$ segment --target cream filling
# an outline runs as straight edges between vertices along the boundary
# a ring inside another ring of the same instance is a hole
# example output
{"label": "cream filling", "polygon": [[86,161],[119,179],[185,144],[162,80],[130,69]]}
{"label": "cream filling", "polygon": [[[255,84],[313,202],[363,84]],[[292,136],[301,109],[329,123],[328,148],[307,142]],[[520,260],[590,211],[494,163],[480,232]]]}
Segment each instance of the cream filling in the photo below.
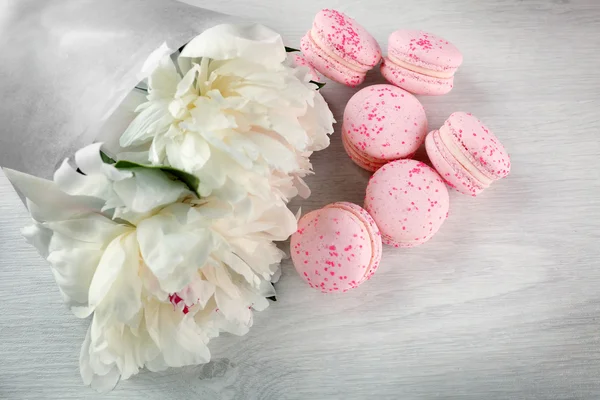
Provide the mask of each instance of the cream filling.
{"label": "cream filling", "polygon": [[437,71],[425,68],[408,63],[399,59],[391,54],[388,54],[388,59],[397,65],[403,68],[425,75],[433,77],[447,79],[453,77],[454,73],[454,70],[446,71]]}
{"label": "cream filling", "polygon": [[329,50],[327,46],[318,38],[318,34],[314,31],[313,27],[310,32],[310,37],[313,42],[325,53],[332,58],[344,66],[352,70],[361,74],[367,72],[369,68],[361,65],[361,66],[357,65],[345,60],[336,54]]}
{"label": "cream filling", "polygon": [[452,135],[447,126],[443,125],[439,130],[439,138],[448,151],[454,158],[461,165],[476,179],[486,187],[488,187],[493,181],[493,180],[484,175],[462,152],[460,148],[455,144],[451,137]]}
{"label": "cream filling", "polygon": [[360,151],[356,145],[352,143],[347,137],[347,133],[344,132],[344,127],[342,127],[342,141],[349,149],[353,154],[356,157],[367,164],[369,164],[374,167],[379,168],[387,163],[389,161],[383,160],[383,161],[376,158],[372,157],[367,154]]}
{"label": "cream filling", "polygon": [[369,225],[368,222],[363,220],[362,216],[353,209],[338,202],[331,205],[327,208],[338,208],[348,212],[351,219],[353,219],[358,225],[363,227],[369,235],[371,246],[371,256],[368,267],[366,269],[362,277],[360,282],[364,279],[371,269],[376,261],[379,255],[377,251],[377,246],[375,242],[374,234]]}

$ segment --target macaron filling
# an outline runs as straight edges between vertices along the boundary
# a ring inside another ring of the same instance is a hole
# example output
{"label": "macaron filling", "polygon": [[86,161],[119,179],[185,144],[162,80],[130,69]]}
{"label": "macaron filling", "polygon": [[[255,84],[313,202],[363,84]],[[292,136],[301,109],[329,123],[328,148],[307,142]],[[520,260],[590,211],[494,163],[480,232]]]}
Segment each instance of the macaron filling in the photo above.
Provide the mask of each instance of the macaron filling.
{"label": "macaron filling", "polygon": [[363,74],[367,72],[371,67],[360,63],[354,60],[346,60],[334,52],[330,50],[329,46],[324,43],[325,41],[320,38],[318,33],[314,27],[310,31],[308,36],[314,46],[317,47],[327,55],[342,65],[355,72]]}
{"label": "macaron filling", "polygon": [[454,159],[479,182],[485,187],[488,187],[494,180],[490,178],[480,171],[480,169],[474,164],[471,161],[458,146],[453,139],[455,136],[450,127],[445,124],[439,129],[439,137],[441,142]]}
{"label": "macaron filling", "polygon": [[388,60],[397,66],[403,68],[410,70],[410,71],[437,78],[444,79],[448,79],[453,77],[457,68],[443,71],[434,70],[414,65],[407,62],[401,60],[392,54],[388,54]]}
{"label": "macaron filling", "polygon": [[389,161],[385,160],[381,161],[374,158],[369,157],[359,150],[357,146],[352,143],[348,139],[344,129],[342,127],[342,142],[345,148],[351,157],[352,158],[356,159],[359,164],[364,168],[370,170],[374,172],[382,166],[386,164]]}
{"label": "macaron filling", "polygon": [[367,221],[364,221],[363,215],[362,217],[359,212],[355,210],[351,207],[346,205],[342,202],[343,203],[335,203],[325,207],[326,208],[337,208],[348,212],[350,217],[360,226],[363,226],[366,232],[368,233],[371,246],[371,258],[363,276],[359,282],[359,283],[367,277],[373,267],[378,261],[380,259],[381,255],[379,250],[380,246],[378,246],[374,237],[374,232],[370,227]]}
{"label": "macaron filling", "polygon": [[[383,243],[390,246],[401,247],[405,248],[414,247],[421,242],[416,240],[408,241],[398,241],[393,239],[388,235],[382,234],[382,239]],[[424,241],[426,241],[425,238]]]}
{"label": "macaron filling", "polygon": [[[444,178],[449,185],[465,194],[470,194],[475,195],[486,188],[486,187],[464,168],[449,152],[440,139],[439,130],[435,130],[430,133],[426,139],[426,145],[427,151],[431,159],[438,171]],[[454,177],[444,174],[444,166],[437,163],[443,163],[452,173]],[[437,151],[441,159],[436,160],[432,154],[431,151]],[[465,186],[468,192],[460,190]]]}

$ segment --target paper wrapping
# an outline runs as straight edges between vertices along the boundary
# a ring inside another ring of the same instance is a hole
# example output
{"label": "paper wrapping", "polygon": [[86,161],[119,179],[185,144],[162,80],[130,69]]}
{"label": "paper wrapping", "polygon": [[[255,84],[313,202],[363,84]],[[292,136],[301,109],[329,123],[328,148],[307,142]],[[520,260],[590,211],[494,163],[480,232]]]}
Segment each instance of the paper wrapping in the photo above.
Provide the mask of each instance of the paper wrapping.
{"label": "paper wrapping", "polygon": [[172,53],[201,32],[217,24],[240,22],[236,18],[172,0],[6,0],[0,3],[0,91],[2,98],[0,106],[0,165],[44,178],[50,178],[63,160],[73,155],[76,150],[101,138],[118,140],[120,125],[109,121],[119,106],[128,102],[137,102],[131,95],[123,102],[136,84],[146,77],[162,56]]}

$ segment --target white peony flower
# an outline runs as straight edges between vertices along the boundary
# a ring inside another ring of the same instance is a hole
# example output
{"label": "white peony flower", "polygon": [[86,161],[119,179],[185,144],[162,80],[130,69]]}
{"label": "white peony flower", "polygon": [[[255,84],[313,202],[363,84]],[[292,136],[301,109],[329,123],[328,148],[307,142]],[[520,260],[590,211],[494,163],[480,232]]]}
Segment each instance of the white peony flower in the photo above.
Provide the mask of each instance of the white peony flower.
{"label": "white peony flower", "polygon": [[52,182],[7,169],[5,173],[26,198],[34,223],[23,230],[25,236],[51,264],[52,270],[65,301],[77,317],[93,316],[80,356],[80,369],[84,382],[99,390],[109,390],[121,379],[126,379],[145,367],[154,371],[175,367],[208,362],[211,356],[207,345],[210,339],[222,332],[244,335],[252,324],[252,309],[261,310],[269,305],[265,297],[275,294],[270,281],[284,255],[272,241],[287,239],[296,228],[296,219],[282,201],[268,204],[251,195],[234,207],[213,197],[199,199],[181,182],[175,181],[159,170],[143,168],[119,169],[102,161],[99,153],[100,145],[95,144],[78,151],[74,160],[82,173],[77,173],[66,160],[56,173]]}
{"label": "white peony flower", "polygon": [[269,202],[277,201],[277,195],[286,200],[299,193],[306,196],[310,193],[301,179],[312,170],[308,158],[312,152],[323,149],[329,145],[328,134],[333,132],[334,117],[314,84],[309,82],[311,78],[309,69],[303,66],[297,67],[289,65],[280,35],[260,25],[241,26],[231,25],[220,25],[206,31],[187,44],[175,65],[170,57],[165,58],[149,77],[147,101],[138,108],[139,113],[119,140],[122,147],[149,145],[148,158],[152,164],[170,165],[194,174],[200,178],[199,192],[204,196],[213,194],[233,204],[243,200],[250,194]]}

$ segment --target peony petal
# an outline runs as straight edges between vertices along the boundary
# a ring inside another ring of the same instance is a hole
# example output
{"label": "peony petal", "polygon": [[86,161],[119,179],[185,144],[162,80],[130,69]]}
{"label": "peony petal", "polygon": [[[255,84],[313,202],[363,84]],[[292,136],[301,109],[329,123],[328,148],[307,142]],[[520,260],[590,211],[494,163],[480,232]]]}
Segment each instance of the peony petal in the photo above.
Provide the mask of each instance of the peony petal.
{"label": "peony petal", "polygon": [[201,271],[205,278],[214,285],[219,288],[225,292],[231,297],[239,297],[239,290],[236,286],[232,281],[231,277],[227,271],[223,266],[221,262],[211,258],[209,258],[208,264],[202,267]]}
{"label": "peony petal", "polygon": [[174,95],[175,98],[183,97],[187,94],[193,93],[197,95],[194,89],[195,87],[194,83],[198,74],[200,70],[200,66],[196,64],[189,69],[181,80],[177,85],[175,94]]}
{"label": "peony petal", "polygon": [[244,324],[249,324],[252,318],[252,313],[249,309],[250,303],[247,302],[240,298],[232,298],[224,291],[218,288],[215,290],[215,297],[216,303],[219,309],[219,312],[223,314],[227,320],[234,321],[238,321]]}
{"label": "peony petal", "polygon": [[269,165],[271,168],[279,170],[285,173],[290,173],[299,168],[294,152],[270,134],[266,134],[253,132],[247,132],[245,135],[248,139],[253,141],[260,150],[260,154]]}
{"label": "peony petal", "polygon": [[90,347],[91,343],[90,327],[87,332],[86,337],[82,345],[80,355],[80,373],[84,383],[85,384],[100,392],[107,392],[113,389],[120,379],[120,374],[115,364],[102,375],[97,374],[91,365],[90,356],[91,351]]}
{"label": "peony petal", "polygon": [[178,294],[185,303],[186,305],[191,306],[198,304],[203,309],[215,292],[215,285],[208,281],[203,279],[198,273],[192,283],[191,283],[178,293]]}
{"label": "peony petal", "polygon": [[52,231],[46,228],[41,224],[34,221],[34,224],[24,227],[21,231],[22,235],[24,236],[28,243],[34,246],[42,257],[47,258],[49,253],[49,249],[50,243],[53,233]]}
{"label": "peony petal", "polygon": [[269,117],[271,124],[271,129],[279,134],[289,142],[293,146],[300,151],[304,151],[307,147],[308,143],[308,137],[306,132],[300,124],[297,116],[284,114],[271,110]]}
{"label": "peony petal", "polygon": [[209,340],[196,325],[192,315],[183,315],[181,312],[174,310],[170,304],[164,304],[156,302],[150,302],[146,308],[145,318],[148,331],[153,340],[160,349],[166,365],[173,367],[180,367],[188,365],[202,364],[210,361],[210,353],[206,344]]}
{"label": "peony petal", "polygon": [[190,132],[182,136],[175,138],[169,140],[166,145],[166,153],[171,165],[174,167],[190,172],[196,171],[202,168],[210,158],[211,154],[210,145],[200,135]]}
{"label": "peony petal", "polygon": [[159,64],[150,75],[148,79],[149,95],[149,99],[169,99],[173,97],[176,91],[176,88],[179,81],[181,79],[170,56],[166,56],[160,59]]}
{"label": "peony petal", "polygon": [[122,234],[111,241],[101,257],[98,264],[89,288],[89,305],[92,310],[96,308],[104,299],[115,281],[123,269],[128,256],[122,244],[123,238]]}
{"label": "peony petal", "polygon": [[136,213],[147,213],[157,208],[177,201],[179,197],[189,192],[186,186],[183,182],[170,180],[167,175],[160,171],[155,169],[139,168],[133,168],[128,171],[133,172],[134,177],[113,183],[113,189],[122,200],[127,208]]}
{"label": "peony petal", "polygon": [[79,169],[86,175],[97,175],[102,176],[110,180],[115,181],[129,177],[131,174],[127,172],[118,170],[112,166],[105,163],[100,154],[102,143],[95,143],[78,150],[75,154],[75,161]]}
{"label": "peony petal", "polygon": [[211,222],[208,220],[220,219],[229,216],[233,210],[232,206],[228,203],[220,201],[214,197],[210,197],[207,199],[202,199],[196,203],[198,207],[191,208],[188,217],[190,219],[190,223],[198,223],[201,221]]}
{"label": "peony petal", "polygon": [[174,216],[158,215],[140,222],[137,229],[137,237],[143,259],[148,267],[159,280],[162,289],[170,293],[176,293],[192,281],[194,274],[204,263],[212,249],[213,244],[208,231],[204,229],[200,229],[192,231],[185,231]]}
{"label": "peony petal", "polygon": [[143,144],[152,139],[155,135],[166,132],[168,128],[168,122],[172,121],[168,110],[169,100],[160,100],[149,103],[143,103],[147,106],[138,114],[125,131],[121,137],[119,142],[121,147],[126,147],[139,145]]}
{"label": "peony petal", "polygon": [[219,253],[221,255],[220,259],[226,264],[234,271],[244,277],[245,280],[250,284],[254,286],[258,286],[260,282],[259,278],[255,274],[248,264],[239,256],[234,253],[227,251],[223,251]]}
{"label": "peony petal", "polygon": [[6,176],[16,188],[20,192],[36,206],[34,218],[40,221],[46,220],[63,219],[84,212],[88,212],[92,210],[98,210],[102,207],[103,201],[97,198],[86,196],[70,196],[60,190],[54,182],[39,178],[17,171],[5,168],[3,170]]}
{"label": "peony petal", "polygon": [[98,264],[102,256],[102,251],[98,249],[72,248],[65,249],[51,252],[47,259],[51,264],[54,277],[60,289],[64,301],[71,309],[74,314],[80,318],[85,318],[93,311],[89,306],[88,295],[91,283]]}
{"label": "peony petal", "polygon": [[309,187],[300,176],[295,176],[293,177],[294,185],[298,191],[299,196],[304,199],[306,199],[310,197],[311,193],[311,191]]}
{"label": "peony petal", "polygon": [[[96,275],[100,274],[106,276],[104,284],[110,288],[105,297],[99,301],[91,298],[92,288],[90,286],[90,304],[92,308],[95,304],[95,318],[98,318],[101,324],[112,318],[122,323],[129,324],[142,308],[141,296],[142,282],[138,275],[140,263],[139,252],[135,234],[128,234],[121,237],[119,244],[123,253],[122,265],[115,265],[122,260],[120,257],[111,259],[116,263],[109,266],[101,261],[95,274],[93,283],[97,282]],[[116,275],[113,280],[114,273]]]}
{"label": "peony petal", "polygon": [[45,223],[44,226],[54,231],[73,239],[84,242],[97,243],[109,242],[117,236],[132,228],[117,223],[107,218],[100,214],[88,214],[88,215],[63,221],[49,222]]}
{"label": "peony petal", "polygon": [[110,189],[110,181],[103,175],[84,175],[77,172],[70,166],[68,160],[64,160],[60,167],[54,172],[54,181],[59,188],[64,192],[72,196],[87,195],[102,198],[106,198]]}
{"label": "peony petal", "polygon": [[286,59],[286,53],[281,36],[275,32],[261,25],[256,24],[248,25],[240,25],[222,24],[206,30],[187,44],[182,52],[181,57],[206,57],[218,60],[226,60],[236,58],[242,58],[252,62],[270,67],[276,67]]}

